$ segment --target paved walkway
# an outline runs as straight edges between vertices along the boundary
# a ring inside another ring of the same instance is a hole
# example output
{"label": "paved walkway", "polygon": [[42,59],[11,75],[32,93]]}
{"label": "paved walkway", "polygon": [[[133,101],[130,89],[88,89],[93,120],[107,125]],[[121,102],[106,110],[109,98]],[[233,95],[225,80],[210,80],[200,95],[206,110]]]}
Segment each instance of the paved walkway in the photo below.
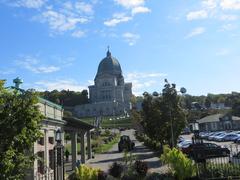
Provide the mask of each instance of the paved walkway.
{"label": "paved walkway", "polygon": [[[137,159],[142,160],[148,163],[149,171],[150,172],[159,172],[166,171],[166,167],[162,166],[157,154],[147,148],[140,142],[135,139],[134,134],[134,130],[127,130],[120,133],[123,135],[129,135],[131,139],[135,142],[135,148],[133,151],[133,155],[137,156]],[[118,146],[116,143],[111,150],[109,152],[101,154],[97,154],[94,159],[89,160],[87,163],[90,166],[99,168],[103,170],[103,171],[107,171],[112,163],[116,161],[120,161],[123,160],[124,153],[119,153],[118,150]]]}

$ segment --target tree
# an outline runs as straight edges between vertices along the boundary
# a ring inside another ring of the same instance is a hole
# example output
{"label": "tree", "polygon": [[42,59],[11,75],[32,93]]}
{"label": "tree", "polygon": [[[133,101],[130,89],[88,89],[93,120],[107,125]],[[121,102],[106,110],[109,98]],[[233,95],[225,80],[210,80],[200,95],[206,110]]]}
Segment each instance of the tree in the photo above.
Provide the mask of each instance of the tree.
{"label": "tree", "polygon": [[[162,144],[166,142],[171,145],[175,145],[178,137],[185,126],[186,122],[185,114],[183,110],[180,105],[180,98],[177,94],[176,85],[174,84],[169,84],[166,79],[166,83],[164,87],[163,92],[161,96],[154,96],[148,93],[144,93],[143,109],[142,111],[143,119],[142,124],[145,132],[152,140],[156,140]],[[173,144],[171,143],[173,138]]]}
{"label": "tree", "polygon": [[81,91],[83,92],[78,92],[66,90],[58,91],[59,90],[54,90],[50,92],[49,91],[41,92],[40,93],[41,96],[46,99],[53,102],[64,106],[65,107],[70,107],[78,105],[85,104],[89,102],[88,99],[88,91],[86,90]]}
{"label": "tree", "polygon": [[17,180],[24,179],[25,174],[27,169],[31,167],[35,157],[31,151],[33,148],[33,143],[37,141],[42,135],[40,131],[41,123],[43,117],[40,112],[37,105],[38,101],[37,94],[31,91],[20,91],[15,89],[7,90],[4,87],[4,82],[0,80],[0,146],[0,179],[12,179]]}
{"label": "tree", "polygon": [[236,99],[234,103],[233,101],[232,110],[232,114],[236,116],[239,116],[240,118],[240,99],[237,100]]}

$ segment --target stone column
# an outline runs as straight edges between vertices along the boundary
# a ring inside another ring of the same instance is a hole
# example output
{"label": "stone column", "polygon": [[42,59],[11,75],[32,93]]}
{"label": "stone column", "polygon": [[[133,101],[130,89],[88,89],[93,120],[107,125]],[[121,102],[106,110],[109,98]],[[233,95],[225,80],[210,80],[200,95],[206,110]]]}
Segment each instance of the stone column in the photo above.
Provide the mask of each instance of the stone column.
{"label": "stone column", "polygon": [[77,134],[78,133],[75,132],[71,133],[71,146],[72,160],[72,169],[74,170],[76,166],[77,158]]}
{"label": "stone column", "polygon": [[81,163],[84,164],[85,162],[85,140],[84,142],[85,139],[84,138],[85,132],[81,132],[80,134],[81,136],[80,140],[81,138]]}
{"label": "stone column", "polygon": [[[29,178],[32,179],[36,178],[34,176],[38,177],[37,176],[38,170],[38,161],[36,158],[34,161],[33,173],[33,177]],[[39,146],[37,144],[39,143],[35,142],[34,141],[33,154],[37,154],[38,152],[37,146]]]}
{"label": "stone column", "polygon": [[49,162],[49,155],[48,142],[49,144],[48,137],[48,131],[46,128],[44,131],[44,164],[46,165],[43,167],[47,169],[44,169],[44,170],[46,174],[46,180],[48,180],[48,176]]}
{"label": "stone column", "polygon": [[91,135],[90,131],[87,131],[87,145],[88,155],[88,159],[91,159],[92,158],[92,154],[91,143]]}
{"label": "stone column", "polygon": [[62,130],[62,145],[65,146],[65,133],[62,128],[61,132]]}

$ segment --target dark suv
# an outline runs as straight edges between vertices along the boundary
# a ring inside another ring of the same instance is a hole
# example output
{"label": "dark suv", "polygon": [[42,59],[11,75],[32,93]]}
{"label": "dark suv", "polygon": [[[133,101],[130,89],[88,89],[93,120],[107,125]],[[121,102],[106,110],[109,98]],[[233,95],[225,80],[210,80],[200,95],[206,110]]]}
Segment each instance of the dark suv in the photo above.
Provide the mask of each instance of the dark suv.
{"label": "dark suv", "polygon": [[230,152],[231,151],[227,148],[225,148],[213,143],[198,143],[194,144],[191,144],[185,151],[185,153],[189,155],[191,158],[196,159],[204,159],[216,157],[224,157],[229,156]]}
{"label": "dark suv", "polygon": [[130,151],[133,150],[134,146],[135,146],[134,142],[131,141],[129,136],[125,135],[123,135],[123,137],[122,135],[118,144],[118,148],[119,152],[122,152],[124,150]]}

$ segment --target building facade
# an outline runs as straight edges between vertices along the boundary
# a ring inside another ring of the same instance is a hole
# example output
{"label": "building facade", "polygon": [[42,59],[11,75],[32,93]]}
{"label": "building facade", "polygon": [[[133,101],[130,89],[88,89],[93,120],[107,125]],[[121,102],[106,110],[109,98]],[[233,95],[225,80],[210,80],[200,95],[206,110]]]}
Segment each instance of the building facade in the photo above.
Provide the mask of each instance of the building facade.
{"label": "building facade", "polygon": [[94,85],[89,86],[89,95],[90,103],[88,104],[76,106],[74,109],[74,111],[78,117],[84,117],[107,116],[122,115],[129,112],[131,108],[132,87],[132,83],[125,83],[120,64],[117,59],[113,57],[109,50],[106,57],[99,64],[97,73],[94,80]]}
{"label": "building facade", "polygon": [[201,119],[197,120],[197,121],[199,124],[199,130],[202,131],[213,131],[230,130],[239,130],[240,128],[240,117],[229,115],[231,114],[215,114],[213,115],[207,116]]}
{"label": "building facade", "polygon": [[[38,106],[40,111],[45,117],[45,118],[42,122],[41,131],[43,135],[38,141],[34,143],[33,152],[34,154],[38,156],[38,157],[39,158],[35,159],[33,168],[29,170],[28,174],[26,178],[28,180],[36,179],[34,180],[42,179],[47,180],[54,179],[54,147],[56,144],[55,137],[55,133],[57,129],[61,129],[63,131],[63,128],[66,123],[67,122],[63,120],[63,108],[60,106],[44,99],[40,98],[39,97],[39,101]],[[64,139],[64,134],[63,132],[62,134],[62,139]],[[64,144],[64,140],[62,143]]]}

